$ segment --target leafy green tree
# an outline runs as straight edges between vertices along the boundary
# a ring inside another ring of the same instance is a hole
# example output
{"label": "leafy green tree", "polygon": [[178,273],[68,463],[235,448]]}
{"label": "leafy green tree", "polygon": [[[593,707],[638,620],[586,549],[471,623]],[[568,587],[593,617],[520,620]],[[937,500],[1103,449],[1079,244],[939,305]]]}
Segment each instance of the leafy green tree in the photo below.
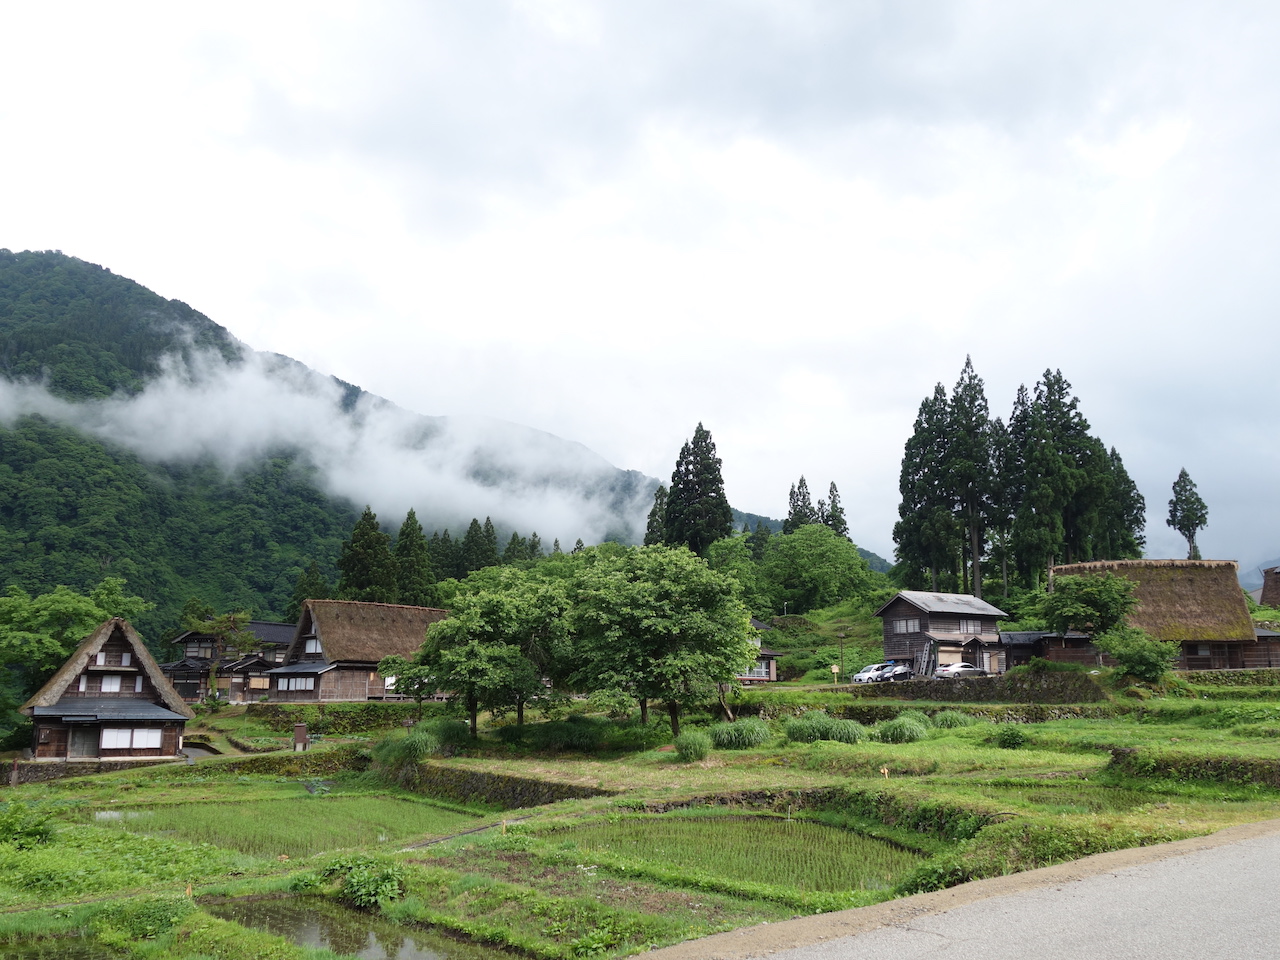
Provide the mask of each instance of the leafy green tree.
{"label": "leafy green tree", "polygon": [[705,556],[711,543],[730,534],[732,530],[732,512],[725,494],[720,461],[710,434],[699,422],[691,440],[683,445],[676,463],[667,497],[665,543],[673,546],[686,545],[699,556]]}
{"label": "leafy green tree", "polygon": [[1137,602],[1133,595],[1134,582],[1126,578],[1108,573],[1102,576],[1092,575],[1058,576],[1054,578],[1051,592],[1044,594],[1040,602],[1040,614],[1050,630],[1060,634],[1073,630],[1095,636],[1107,633],[1125,625],[1127,617]]}
{"label": "leafy green tree", "polygon": [[410,508],[398,532],[393,553],[395,562],[398,603],[428,607],[436,605],[437,594],[428,543],[414,509]]}
{"label": "leafy green tree", "polygon": [[752,614],[763,619],[773,616],[774,608],[771,587],[753,553],[750,536],[741,535],[715,541],[708,550],[707,562],[711,569],[732,577],[740,586],[742,599]]}
{"label": "leafy green tree", "polygon": [[103,580],[86,596],[61,585],[47,593],[34,596],[16,586],[10,586],[6,594],[0,597],[0,664],[10,669],[19,668],[27,675],[29,689],[34,690],[53,672],[61,666],[84,638],[103,622],[116,616],[131,620],[153,607],[151,603],[139,597],[123,593],[126,580],[109,577]]}
{"label": "leafy green tree", "polygon": [[797,483],[791,486],[789,494],[789,504],[788,515],[783,524],[782,534],[789,534],[806,525],[823,522],[813,504],[805,477],[802,475]]}
{"label": "leafy green tree", "polygon": [[411,697],[418,707],[418,718],[422,716],[421,704],[427,699],[434,696],[439,687],[436,672],[432,667],[423,663],[417,658],[410,660],[398,655],[394,655],[381,659],[377,668],[379,675],[388,682],[394,682],[394,690],[398,695]]}
{"label": "leafy green tree", "polygon": [[585,562],[576,580],[572,618],[575,670],[571,681],[580,690],[619,689],[640,702],[642,718],[647,721],[649,701],[665,702],[673,735],[678,737],[681,706],[716,693],[718,685],[730,683],[753,662],[756,654],[748,611],[738,596],[739,587],[732,578],[710,569],[704,560],[683,547],[645,546],[612,557],[597,555]]}
{"label": "leafy green tree", "polygon": [[1123,672],[1147,683],[1158,683],[1180,656],[1180,646],[1177,642],[1159,641],[1140,629],[1121,625],[1093,637],[1093,642],[1096,647],[1113,657]]}
{"label": "leafy green tree", "polygon": [[644,545],[654,545],[663,543],[666,526],[667,499],[668,491],[665,485],[659,484],[654,493],[654,500],[648,516],[644,541]]}
{"label": "leafy green tree", "polygon": [[1169,512],[1166,524],[1182,535],[1188,542],[1188,559],[1195,560],[1202,559],[1196,541],[1197,532],[1207,526],[1207,506],[1197,493],[1197,487],[1183,467],[1172,487],[1174,496],[1169,502]]}
{"label": "leafy green tree", "polygon": [[823,525],[809,524],[792,533],[772,537],[761,568],[773,601],[772,611],[797,614],[833,604],[864,592],[877,582],[855,545]]}
{"label": "leafy green tree", "polygon": [[337,592],[340,599],[383,603],[397,603],[398,594],[396,564],[390,545],[390,537],[382,531],[371,508],[367,505],[352,531],[351,538],[343,543],[338,565],[340,576]]}
{"label": "leafy green tree", "polygon": [[772,536],[772,531],[762,520],[758,520],[754,532],[749,535],[749,545],[753,559],[758,563],[762,562],[767,552],[769,542]]}

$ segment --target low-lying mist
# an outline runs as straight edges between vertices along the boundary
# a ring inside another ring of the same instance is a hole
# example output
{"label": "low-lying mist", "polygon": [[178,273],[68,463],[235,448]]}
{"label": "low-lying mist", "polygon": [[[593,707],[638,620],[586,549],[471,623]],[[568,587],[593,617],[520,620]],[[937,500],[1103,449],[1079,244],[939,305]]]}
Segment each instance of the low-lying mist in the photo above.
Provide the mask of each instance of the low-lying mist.
{"label": "low-lying mist", "polygon": [[458,536],[472,517],[490,517],[502,531],[537,532],[546,545],[558,538],[567,549],[578,537],[591,544],[611,535],[636,540],[642,533],[655,482],[632,472],[619,470],[583,446],[521,425],[479,417],[425,417],[367,393],[359,393],[288,358],[245,351],[243,361],[230,365],[218,354],[197,354],[190,363],[175,359],[140,394],[74,403],[54,397],[43,385],[0,382],[0,419],[7,423],[26,414],[40,414],[159,463],[212,459],[231,475],[272,455],[290,451],[316,467],[327,494],[374,508],[384,528],[393,533],[409,508],[413,507],[426,530],[448,528]]}

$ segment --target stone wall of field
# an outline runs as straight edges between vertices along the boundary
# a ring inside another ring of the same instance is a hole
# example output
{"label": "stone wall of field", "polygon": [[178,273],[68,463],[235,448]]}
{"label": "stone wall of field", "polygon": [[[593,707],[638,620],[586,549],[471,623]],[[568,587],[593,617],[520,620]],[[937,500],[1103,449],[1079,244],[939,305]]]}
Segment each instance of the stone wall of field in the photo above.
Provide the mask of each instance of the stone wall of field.
{"label": "stone wall of field", "polygon": [[1044,671],[985,677],[940,680],[934,679],[849,685],[845,690],[860,698],[890,698],[965,703],[1050,703],[1055,704],[1094,703],[1106,700],[1106,694],[1090,674],[1076,671]]}
{"label": "stone wall of field", "polygon": [[125,770],[137,770],[165,763],[175,763],[170,757],[156,760],[139,760],[129,761],[107,760],[45,761],[29,761],[13,760],[7,775],[1,782],[10,786],[44,782],[65,778],[87,776]]}
{"label": "stone wall of field", "polygon": [[1280,788],[1280,759],[1222,755],[1202,755],[1138,748],[1114,748],[1109,768],[1137,777],[1161,780],[1166,779],[1181,781],[1206,781],[1218,783],[1260,784]]}

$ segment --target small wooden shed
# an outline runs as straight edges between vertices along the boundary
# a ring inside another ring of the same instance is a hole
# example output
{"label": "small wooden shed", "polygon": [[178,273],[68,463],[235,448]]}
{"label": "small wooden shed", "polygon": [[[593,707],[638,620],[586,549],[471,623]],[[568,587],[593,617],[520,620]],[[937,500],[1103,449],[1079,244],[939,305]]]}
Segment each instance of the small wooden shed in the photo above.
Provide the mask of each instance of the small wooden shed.
{"label": "small wooden shed", "polygon": [[122,618],[113,618],[100,625],[36,694],[19,711],[34,720],[32,752],[36,760],[99,759],[151,759],[179,756],[186,721],[195,715],[163,673],[134,628]]}

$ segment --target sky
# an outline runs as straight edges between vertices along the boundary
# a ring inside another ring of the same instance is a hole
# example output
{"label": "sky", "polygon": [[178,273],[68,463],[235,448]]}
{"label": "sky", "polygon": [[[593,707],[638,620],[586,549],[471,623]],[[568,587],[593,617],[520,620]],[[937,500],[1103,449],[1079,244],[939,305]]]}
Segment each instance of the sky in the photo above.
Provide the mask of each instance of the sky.
{"label": "sky", "polygon": [[858,544],[891,559],[900,458],[919,405],[939,381],[950,391],[970,355],[994,414],[1007,417],[1018,386],[1061,369],[1097,437],[1117,449],[1147,502],[1149,557],[1185,557],[1186,543],[1164,523],[1173,482],[1185,466],[1210,510],[1201,553],[1251,568],[1280,557],[1280,445],[1275,444],[1275,322],[1280,184],[1280,7],[1268,3],[808,2],[801,0],[591,2],[587,0],[423,1],[402,3],[28,4],[5,9],[6,53],[0,60],[0,248],[62,250],[192,305],[257,350],[280,352],[422,414],[500,418],[579,442],[617,466],[664,479],[699,421],[715,438],[730,502],[743,511],[784,517],[789,487],[803,474],[816,497],[836,482]]}

